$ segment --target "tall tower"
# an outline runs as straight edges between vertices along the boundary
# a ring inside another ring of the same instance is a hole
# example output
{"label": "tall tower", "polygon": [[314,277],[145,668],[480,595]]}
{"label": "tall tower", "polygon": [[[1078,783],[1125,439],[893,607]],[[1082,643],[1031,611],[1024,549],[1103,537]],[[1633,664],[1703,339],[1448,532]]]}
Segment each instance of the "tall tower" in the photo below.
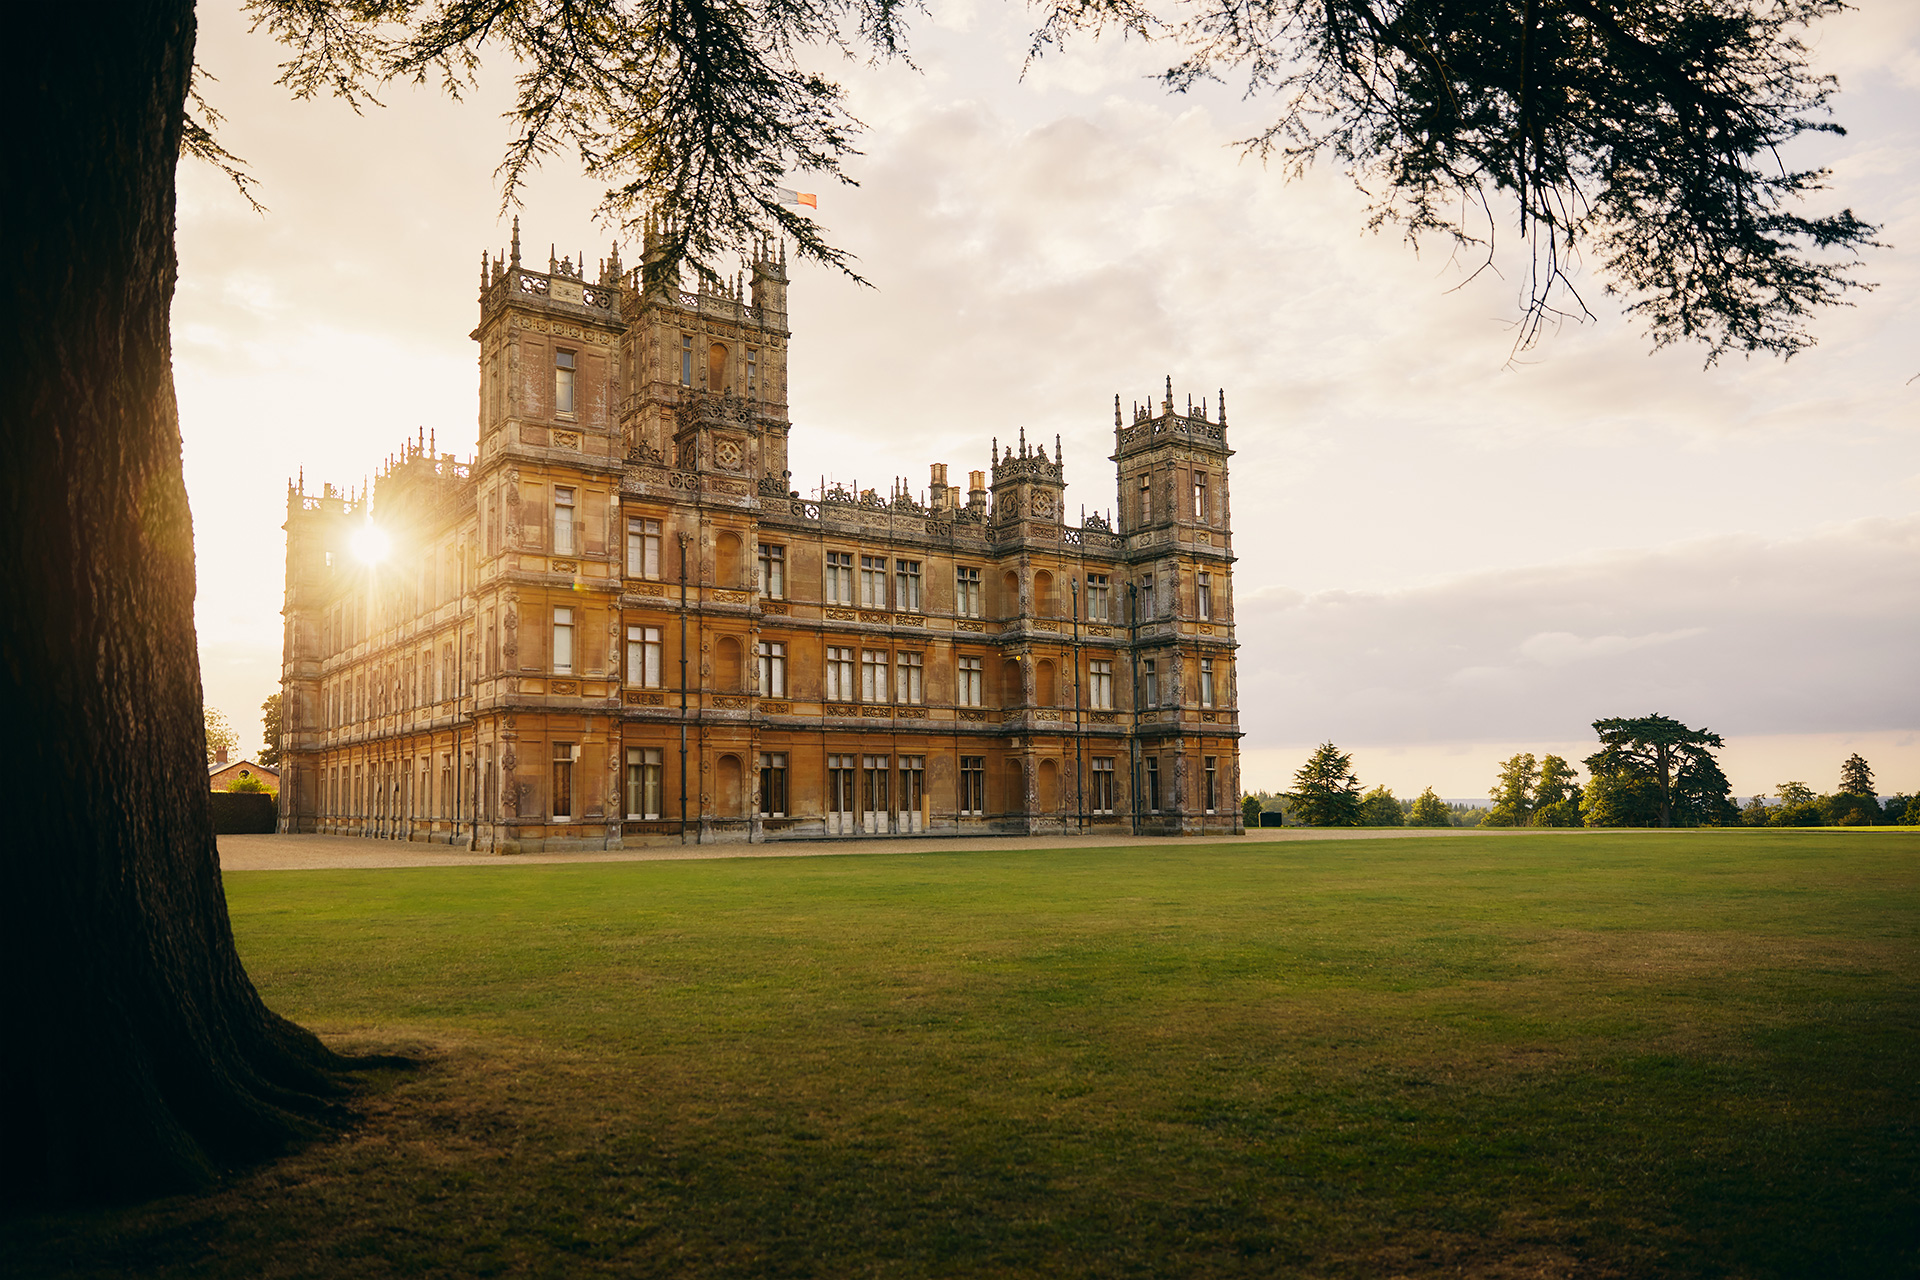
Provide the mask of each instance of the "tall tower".
{"label": "tall tower", "polygon": [[1136,405],[1129,423],[1115,400],[1115,423],[1120,522],[1132,581],[1126,584],[1123,615],[1131,630],[1141,759],[1137,787],[1149,797],[1147,829],[1181,831],[1194,827],[1194,810],[1238,795],[1237,733],[1233,728],[1232,658],[1234,650],[1230,580],[1232,559],[1224,392],[1213,417],[1205,400],[1176,407],[1170,376],[1159,407]]}

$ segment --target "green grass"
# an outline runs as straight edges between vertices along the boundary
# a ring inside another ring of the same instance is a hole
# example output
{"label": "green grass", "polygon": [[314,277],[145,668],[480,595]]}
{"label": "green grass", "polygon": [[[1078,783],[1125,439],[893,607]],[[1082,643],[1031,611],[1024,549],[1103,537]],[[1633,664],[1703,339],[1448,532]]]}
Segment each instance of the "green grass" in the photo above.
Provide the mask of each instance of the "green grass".
{"label": "green grass", "polygon": [[251,974],[273,1006],[347,1046],[425,1050],[428,1068],[382,1082],[361,1129],[199,1198],[0,1225],[0,1259],[76,1275],[935,1276],[1489,1275],[1890,1276],[1919,1271],[1920,831],[1700,832],[987,852],[956,849],[895,856],[227,875],[235,928]]}

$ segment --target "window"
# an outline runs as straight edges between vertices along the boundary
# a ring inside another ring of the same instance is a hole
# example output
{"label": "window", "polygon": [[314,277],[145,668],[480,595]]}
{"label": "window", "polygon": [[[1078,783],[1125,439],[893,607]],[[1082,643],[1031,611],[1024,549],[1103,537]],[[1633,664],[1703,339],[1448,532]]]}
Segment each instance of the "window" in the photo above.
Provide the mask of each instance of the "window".
{"label": "window", "polygon": [[1199,523],[1208,523],[1210,516],[1210,508],[1208,498],[1208,477],[1205,472],[1195,471],[1192,476],[1193,494],[1193,518]]}
{"label": "window", "polygon": [[1154,579],[1151,574],[1141,579],[1139,593],[1139,600],[1137,621],[1152,621],[1156,616],[1154,593]]}
{"label": "window", "polygon": [[1097,815],[1111,815],[1115,812],[1114,757],[1097,757],[1092,758],[1090,797],[1091,811]]}
{"label": "window", "polygon": [[552,671],[556,674],[571,674],[573,661],[573,610],[569,608],[555,608],[553,612]]}
{"label": "window", "polygon": [[959,811],[962,815],[979,816],[984,813],[985,768],[983,756],[961,756],[960,761],[960,775]]}
{"label": "window", "polygon": [[1112,708],[1113,664],[1112,660],[1094,660],[1089,662],[1089,678],[1088,687],[1090,708],[1097,710],[1108,710]]}
{"label": "window", "polygon": [[629,748],[627,752],[627,780],[626,815],[629,819],[658,820],[662,812],[663,782],[662,751],[657,748]]}
{"label": "window", "polygon": [[984,677],[984,659],[979,656],[961,656],[958,660],[958,705],[976,707],[983,705]]}
{"label": "window", "polygon": [[629,626],[627,630],[627,684],[647,688],[659,688],[662,682],[663,651],[661,629],[656,627]]}
{"label": "window", "polygon": [[574,523],[575,489],[556,487],[554,491],[553,534],[553,552],[557,555],[570,555],[574,553]]}
{"label": "window", "polygon": [[916,812],[922,809],[924,800],[924,756],[915,755],[898,757],[899,786],[897,803],[899,810],[904,813]]}
{"label": "window", "polygon": [[[571,818],[573,813],[573,771],[578,752],[573,743],[556,741],[553,745],[552,770],[552,796],[550,816],[553,820],[566,820]],[[446,783],[443,777],[443,803]]]}
{"label": "window", "polygon": [[786,658],[784,642],[761,641],[758,645],[760,691],[763,696],[786,697]]}
{"label": "window", "polygon": [[1088,574],[1086,580],[1087,616],[1089,621],[1103,623],[1110,621],[1110,582],[1108,574]]}
{"label": "window", "polygon": [[849,814],[854,810],[855,766],[856,757],[849,755],[828,755],[828,809],[830,813]]}
{"label": "window", "polygon": [[861,692],[862,702],[887,702],[887,651],[867,649],[861,652]]}
{"label": "window", "polygon": [[758,575],[757,588],[761,594],[774,599],[784,598],[784,546],[762,545],[758,549]]}
{"label": "window", "polygon": [[826,555],[825,578],[825,602],[829,604],[851,605],[853,601],[852,553],[829,551]]}
{"label": "window", "polygon": [[1204,807],[1207,814],[1214,814],[1217,807],[1218,783],[1217,757],[1204,757]]}
{"label": "window", "polygon": [[1152,500],[1151,479],[1150,475],[1142,475],[1139,482],[1138,495],[1139,516],[1140,524],[1144,526],[1152,522]]}
{"label": "window", "polygon": [[852,649],[843,647],[829,647],[827,651],[826,672],[826,699],[832,701],[851,701],[854,695]]}
{"label": "window", "polygon": [[965,617],[977,617],[981,615],[982,599],[981,570],[974,567],[958,567],[956,571],[956,613]]}
{"label": "window", "polygon": [[757,352],[750,348],[745,354],[746,368],[746,393],[749,398],[757,397],[758,384],[757,379]]}
{"label": "window", "polygon": [[1159,762],[1156,757],[1148,757],[1146,761],[1146,796],[1148,812],[1156,813],[1160,812],[1160,787]]}
{"label": "window", "polygon": [[576,357],[574,352],[561,350],[555,353],[555,383],[554,400],[556,415],[571,417],[575,409],[575,391]]}
{"label": "window", "polygon": [[1196,608],[1198,620],[1207,621],[1212,618],[1212,603],[1211,574],[1202,572],[1196,576]]}
{"label": "window", "polygon": [[693,353],[694,341],[691,335],[683,335],[681,344],[680,375],[680,384],[687,387],[692,387],[693,365]]}
{"label": "window", "polygon": [[923,699],[923,656],[916,652],[898,652],[896,658],[895,702],[905,705],[920,705]]}
{"label": "window", "polygon": [[862,757],[862,799],[864,812],[877,814],[885,812],[889,806],[889,787],[890,757],[883,755],[867,755]]}
{"label": "window", "polygon": [[894,607],[897,611],[919,613],[922,608],[921,583],[921,561],[895,560],[895,588]]}
{"label": "window", "polygon": [[765,753],[761,754],[760,811],[762,817],[785,817],[787,813],[787,771],[788,757],[785,752],[777,753]]}
{"label": "window", "polygon": [[883,609],[887,608],[886,589],[886,574],[887,562],[885,556],[864,556],[860,556],[860,604],[862,608]]}
{"label": "window", "polygon": [[1148,659],[1142,662],[1142,683],[1145,708],[1156,708],[1159,704],[1159,689],[1156,660]]}
{"label": "window", "polygon": [[1215,689],[1212,658],[1203,658],[1200,662],[1200,680],[1199,701],[1201,706],[1209,708],[1215,706]]}
{"label": "window", "polygon": [[631,578],[657,580],[660,576],[661,527],[658,519],[634,518],[628,520],[626,575]]}

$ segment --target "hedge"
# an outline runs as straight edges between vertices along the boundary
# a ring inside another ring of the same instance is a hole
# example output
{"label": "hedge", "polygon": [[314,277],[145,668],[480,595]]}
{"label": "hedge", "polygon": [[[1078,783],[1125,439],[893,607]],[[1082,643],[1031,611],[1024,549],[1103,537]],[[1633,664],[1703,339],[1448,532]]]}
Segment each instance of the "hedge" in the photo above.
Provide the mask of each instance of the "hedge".
{"label": "hedge", "polygon": [[256,792],[209,792],[215,834],[271,834],[277,830],[277,797],[270,793]]}

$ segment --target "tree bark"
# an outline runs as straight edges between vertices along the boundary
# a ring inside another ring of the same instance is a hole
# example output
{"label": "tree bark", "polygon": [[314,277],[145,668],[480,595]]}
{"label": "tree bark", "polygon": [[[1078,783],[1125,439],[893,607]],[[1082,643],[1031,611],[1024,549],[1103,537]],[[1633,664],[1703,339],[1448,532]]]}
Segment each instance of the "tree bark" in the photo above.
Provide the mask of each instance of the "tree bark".
{"label": "tree bark", "polygon": [[13,25],[23,55],[9,68],[0,233],[7,291],[0,363],[0,748],[21,801],[9,817],[0,880],[0,960],[6,976],[5,1036],[0,1036],[0,1185],[7,1197],[120,1198],[188,1188],[340,1120],[346,1062],[264,1006],[242,968],[231,935],[209,812],[193,602],[193,551],[170,361],[169,312],[175,282],[174,177],[195,40],[192,0],[117,0],[85,13],[44,7]]}

